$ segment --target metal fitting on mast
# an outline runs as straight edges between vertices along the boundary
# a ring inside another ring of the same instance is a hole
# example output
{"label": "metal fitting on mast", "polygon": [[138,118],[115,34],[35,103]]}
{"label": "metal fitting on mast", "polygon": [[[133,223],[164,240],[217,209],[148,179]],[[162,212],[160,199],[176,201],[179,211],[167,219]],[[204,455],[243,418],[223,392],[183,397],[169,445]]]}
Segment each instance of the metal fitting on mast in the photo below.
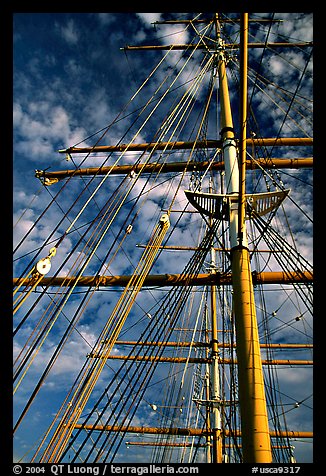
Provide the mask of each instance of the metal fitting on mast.
{"label": "metal fitting on mast", "polygon": [[57,178],[53,178],[45,177],[45,170],[41,170],[35,169],[35,177],[39,179],[43,185],[48,186],[58,182],[60,180]]}
{"label": "metal fitting on mast", "polygon": [[51,248],[49,253],[48,256],[38,261],[35,267],[35,272],[36,272],[41,275],[47,275],[51,268],[51,258],[55,255],[57,250],[56,247],[52,247],[54,248]]}
{"label": "metal fitting on mast", "polygon": [[159,221],[162,226],[166,226],[167,224],[168,228],[170,226],[169,215],[167,214],[163,214],[160,219]]}

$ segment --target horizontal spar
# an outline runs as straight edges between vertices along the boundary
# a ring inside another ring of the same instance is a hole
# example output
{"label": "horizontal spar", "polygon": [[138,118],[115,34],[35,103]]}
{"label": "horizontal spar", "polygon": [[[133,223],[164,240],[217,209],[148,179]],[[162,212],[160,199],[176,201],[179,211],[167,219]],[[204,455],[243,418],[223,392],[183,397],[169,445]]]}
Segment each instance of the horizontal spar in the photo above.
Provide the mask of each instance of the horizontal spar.
{"label": "horizontal spar", "polygon": [[[199,149],[204,148],[211,149],[222,148],[223,144],[221,140],[202,140],[198,141],[179,141],[163,142],[135,143],[115,145],[107,145],[88,147],[72,147],[65,149],[60,149],[58,153],[81,153],[106,152],[139,151],[162,150],[176,150]],[[245,141],[247,145],[251,145],[271,147],[280,146],[313,146],[313,138],[295,138],[285,137],[283,138],[257,138],[255,139],[249,138]]]}
{"label": "horizontal spar", "polygon": [[182,448],[191,447],[198,448],[202,447],[205,448],[207,447],[207,443],[201,443],[185,442],[181,443],[159,442],[148,442],[136,441],[127,441],[124,443],[128,446],[146,446],[163,447]]}
{"label": "horizontal spar", "polygon": [[[37,171],[36,176],[42,178],[56,178],[61,179],[72,176],[107,175],[105,174],[120,175],[127,175],[133,172],[137,174],[142,174],[159,172],[160,173],[177,172],[199,170],[197,171],[206,170],[209,166],[211,170],[224,170],[224,161],[214,163],[210,165],[209,161],[196,162],[192,161],[188,163],[184,162],[158,163],[113,166],[91,167],[86,168],[51,171]],[[246,161],[246,168],[251,170],[260,168],[265,169],[288,169],[309,168],[313,167],[313,158],[274,159],[259,159]]]}
{"label": "horizontal spar", "polygon": [[[145,356],[147,355],[134,356],[130,355],[126,356],[120,355],[104,355],[95,354],[89,353],[86,357],[97,359],[101,358],[102,359],[104,358],[108,360],[131,360],[145,362],[150,362],[154,361],[164,363],[212,363],[212,358],[205,358],[179,357]],[[313,360],[287,359],[262,359],[262,364],[265,365],[305,365],[313,365]],[[218,359],[220,364],[237,364],[237,360],[227,359],[222,359]]]}
{"label": "horizontal spar", "polygon": [[[155,427],[133,426],[111,425],[101,425],[78,424],[74,425],[74,429],[80,429],[100,431],[124,432],[147,434],[161,434],[181,436],[207,436],[212,434],[212,431],[206,429],[194,428],[166,427]],[[313,438],[313,432],[307,431],[300,431],[289,430],[285,431],[270,431],[270,437],[293,438]],[[241,437],[241,431],[235,430],[230,431],[227,429],[223,429],[222,432],[224,436],[232,436]]]}
{"label": "horizontal spar", "polygon": [[[188,20],[184,19],[172,20],[164,20],[152,22],[153,25],[166,24],[190,24],[207,23],[211,23],[216,19],[212,18],[208,18],[204,19],[194,19]],[[257,18],[248,19],[248,23],[279,23],[285,20],[281,19]],[[224,19],[219,19],[220,23],[224,24],[225,23],[239,23],[241,19],[231,18],[233,19],[222,18]]]}
{"label": "horizontal spar", "polygon": [[[201,50],[205,49],[213,52],[214,45],[198,44],[177,44],[173,45],[128,45],[120,49],[127,51],[134,50],[181,50],[196,49]],[[267,43],[259,42],[253,43],[248,43],[248,48],[272,48],[295,47],[312,47],[314,42],[295,42],[291,43],[287,42],[271,42]],[[230,49],[240,49],[240,43],[233,43],[231,44],[225,44],[225,48]]]}
{"label": "horizontal spar", "polygon": [[[173,274],[149,275],[145,278],[143,286],[190,286],[213,285],[228,285],[232,284],[232,277],[231,273],[226,273],[204,274],[193,275]],[[68,277],[43,277],[38,286],[86,286],[123,287],[127,285],[131,278],[131,275],[117,275],[115,276],[94,276]],[[298,271],[278,272],[264,272],[258,273],[254,271],[252,277],[254,285],[263,283],[268,284],[313,283],[313,273],[307,271],[303,272]],[[19,286],[23,281],[25,286],[30,286],[35,284],[33,278],[26,279],[24,278],[13,278],[13,286]]]}
{"label": "horizontal spar", "polygon": [[[206,443],[183,442],[181,443],[162,442],[134,441],[127,441],[124,443],[128,446],[147,446],[162,447],[183,448],[190,447],[201,448],[199,447],[207,448],[208,444]],[[287,449],[292,447],[288,445],[272,445],[272,449]],[[236,446],[233,444],[225,444],[224,447],[227,448],[233,448]],[[240,444],[236,444],[237,448],[241,448],[243,446]]]}
{"label": "horizontal spar", "polygon": [[[133,346],[137,345],[144,346],[153,346],[176,347],[209,347],[212,345],[208,342],[203,342],[197,341],[189,342],[179,341],[181,342],[165,341],[121,341],[117,340],[115,345],[129,345]],[[303,344],[281,343],[273,343],[267,344],[261,343],[259,348],[288,349],[313,349],[313,344]],[[232,344],[223,342],[219,342],[218,345],[219,348],[229,348],[231,347],[236,348],[236,343]]]}

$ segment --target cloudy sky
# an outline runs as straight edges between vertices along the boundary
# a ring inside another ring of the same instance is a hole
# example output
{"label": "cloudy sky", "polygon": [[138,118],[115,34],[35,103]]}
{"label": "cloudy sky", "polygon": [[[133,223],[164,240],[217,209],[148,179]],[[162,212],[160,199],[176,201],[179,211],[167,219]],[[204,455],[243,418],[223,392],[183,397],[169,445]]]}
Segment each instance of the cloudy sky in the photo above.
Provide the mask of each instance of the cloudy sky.
{"label": "cloudy sky", "polygon": [[[176,51],[121,51],[125,45],[186,43],[193,41],[194,31],[181,25],[152,26],[152,22],[176,18],[193,18],[200,14],[124,13],[15,13],[14,18],[14,86],[13,93],[14,133],[14,245],[17,249],[14,271],[15,276],[25,275],[35,261],[46,256],[51,246],[71,227],[74,233],[66,235],[52,261],[51,275],[58,272],[61,277],[72,271],[74,260],[81,265],[87,249],[74,247],[87,226],[97,215],[112,192],[132,183],[116,176],[102,182],[102,177],[90,182],[80,178],[70,180],[63,193],[56,195],[64,183],[46,187],[34,176],[36,170],[58,170],[77,166],[88,167],[113,164],[117,157],[76,155],[69,157],[56,151],[72,146],[152,141],[157,135],[166,141],[171,137],[181,140],[194,140],[193,124],[190,120],[180,136],[179,113],[165,107],[161,97],[165,95],[171,100],[184,94],[191,80],[198,77],[198,92],[194,88],[188,95],[189,109],[193,98],[202,106],[209,84],[209,75],[200,77],[197,69],[204,54],[189,58]],[[312,68],[308,50],[302,48],[291,52],[283,50],[273,57],[267,50],[264,65],[260,66],[261,49],[251,49],[251,66],[260,67],[261,80],[249,75],[249,93],[254,115],[249,130],[267,137],[312,137],[312,124],[309,120],[311,106]],[[112,308],[112,293],[106,290],[104,299],[95,293],[88,307],[88,315],[82,319],[43,386],[35,406],[28,410],[28,423],[22,423],[15,440],[15,459],[21,459],[27,451],[26,462],[32,453],[29,434],[35,431],[36,439],[41,437],[85,359],[103,327],[103,320]],[[108,274],[131,274],[143,248],[133,246],[146,243],[153,229],[153,223],[173,200],[175,210],[186,206],[183,190],[178,190],[179,175],[175,175],[172,181],[139,179],[132,185],[121,221],[114,221],[104,242],[106,247],[113,246],[123,221],[133,218],[134,231],[139,233],[136,239],[130,234],[128,247],[111,262]],[[312,262],[312,178],[310,169],[271,174],[258,184],[258,190],[266,190],[266,185],[291,188],[291,198],[284,206],[292,232],[282,214],[274,226],[291,242],[291,233],[296,233],[297,252]],[[312,427],[311,370],[306,367],[281,370],[279,376],[288,416],[289,428],[310,431]],[[311,333],[312,323],[304,306],[289,293],[285,301],[275,292],[269,292],[266,299],[268,312],[276,318],[271,323],[271,335],[277,335],[276,341],[306,342]],[[15,416],[19,415],[51,356],[60,336],[67,328],[67,316],[74,314],[80,301],[76,292],[65,306],[64,314],[58,319],[54,310],[53,332],[35,357],[29,373],[22,380],[17,395]],[[312,15],[281,13],[274,16],[285,21],[274,26],[269,41],[312,41]],[[175,231],[168,244],[195,246],[202,220],[193,214],[184,215],[177,227],[177,213],[170,218]],[[43,312],[52,300],[37,302],[38,296],[36,292],[30,299],[35,305],[36,315],[19,329],[14,346],[15,355],[24,355],[23,345],[38,319],[37,314]],[[181,272],[190,256],[188,252],[175,254],[165,252],[154,266],[155,273]],[[137,309],[142,321],[159,309],[162,294],[146,291],[137,301]],[[282,149],[271,152],[274,157],[310,157],[307,148]],[[312,444],[310,440],[294,442],[302,462],[311,462]],[[99,264],[106,254],[100,246],[96,251],[98,262],[88,262],[85,274],[89,275],[104,269]],[[214,109],[207,127],[207,138],[219,138],[219,126]],[[268,26],[252,27],[250,41],[264,41]],[[119,158],[119,164],[129,164],[139,159],[139,154],[128,152]],[[137,422],[144,425],[154,415],[147,403],[142,402],[144,415]],[[136,218],[128,215],[139,193],[143,195]],[[227,25],[225,30],[229,42],[239,42],[238,28],[233,34]],[[270,256],[263,265],[267,271],[282,264]],[[238,111],[236,89],[229,86],[236,119]],[[147,127],[141,127],[138,114],[146,105]],[[230,58],[230,65],[237,72],[239,54],[235,51]],[[24,304],[17,314],[17,324],[28,308]],[[149,81],[145,81],[163,57],[164,61]],[[86,190],[78,205],[74,205],[75,198],[82,190]],[[174,94],[173,99],[164,80],[167,76]],[[169,161],[185,160],[178,152]],[[45,210],[42,218],[34,228],[37,217]],[[293,407],[297,400],[305,402],[298,408]],[[297,96],[291,104],[289,98],[295,91]],[[296,320],[299,312],[308,320]],[[260,114],[263,118],[261,125],[255,124]],[[81,208],[92,199],[84,214]],[[156,100],[147,105],[156,90]],[[248,178],[248,187],[253,187],[253,178]],[[272,14],[251,14],[268,18]],[[165,121],[161,129],[156,126],[161,120]],[[98,184],[105,193],[96,193]],[[308,382],[306,389],[301,387],[303,381]],[[125,334],[134,337],[135,330]],[[179,66],[173,71],[175,61]],[[68,218],[61,219],[69,211]],[[55,223],[56,231],[51,235]]]}

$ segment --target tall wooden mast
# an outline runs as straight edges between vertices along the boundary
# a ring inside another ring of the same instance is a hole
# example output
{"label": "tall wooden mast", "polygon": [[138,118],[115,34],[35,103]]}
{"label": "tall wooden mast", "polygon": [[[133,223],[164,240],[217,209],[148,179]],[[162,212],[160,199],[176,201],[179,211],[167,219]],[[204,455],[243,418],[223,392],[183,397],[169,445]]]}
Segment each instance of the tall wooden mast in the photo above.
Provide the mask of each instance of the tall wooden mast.
{"label": "tall wooden mast", "polygon": [[[218,65],[220,88],[221,116],[221,132],[224,153],[226,189],[228,196],[233,197],[229,201],[230,238],[233,293],[237,348],[240,411],[241,415],[243,462],[267,463],[272,460],[270,438],[264,387],[264,383],[253,288],[250,266],[250,260],[246,234],[244,193],[245,185],[245,154],[246,88],[246,51],[242,55],[243,60],[242,77],[242,116],[241,120],[242,138],[240,144],[242,171],[239,175],[239,168],[229,96],[226,69],[226,58],[223,49],[221,49]],[[243,13],[242,38],[246,43],[248,15]]]}

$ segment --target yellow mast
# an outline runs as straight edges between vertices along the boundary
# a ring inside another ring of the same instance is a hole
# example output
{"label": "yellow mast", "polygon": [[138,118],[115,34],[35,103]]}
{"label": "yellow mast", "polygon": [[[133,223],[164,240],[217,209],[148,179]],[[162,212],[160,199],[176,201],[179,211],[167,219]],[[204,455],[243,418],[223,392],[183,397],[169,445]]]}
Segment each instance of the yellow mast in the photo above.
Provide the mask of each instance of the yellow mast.
{"label": "yellow mast", "polygon": [[[229,201],[231,256],[234,310],[235,317],[238,369],[239,391],[243,456],[243,462],[256,463],[270,463],[272,459],[263,374],[257,323],[249,253],[246,234],[244,202],[245,178],[245,161],[242,156],[242,168],[240,178],[236,146],[234,139],[233,125],[226,72],[226,60],[222,43],[219,58],[219,68],[222,138],[225,164],[227,193],[230,197]],[[243,128],[246,118],[246,103],[243,99],[246,95],[246,88],[245,81],[243,81],[242,116],[242,142],[240,149],[245,158],[245,128]],[[243,30],[247,31],[248,14],[243,14]],[[246,76],[247,72],[243,70],[241,75]]]}

